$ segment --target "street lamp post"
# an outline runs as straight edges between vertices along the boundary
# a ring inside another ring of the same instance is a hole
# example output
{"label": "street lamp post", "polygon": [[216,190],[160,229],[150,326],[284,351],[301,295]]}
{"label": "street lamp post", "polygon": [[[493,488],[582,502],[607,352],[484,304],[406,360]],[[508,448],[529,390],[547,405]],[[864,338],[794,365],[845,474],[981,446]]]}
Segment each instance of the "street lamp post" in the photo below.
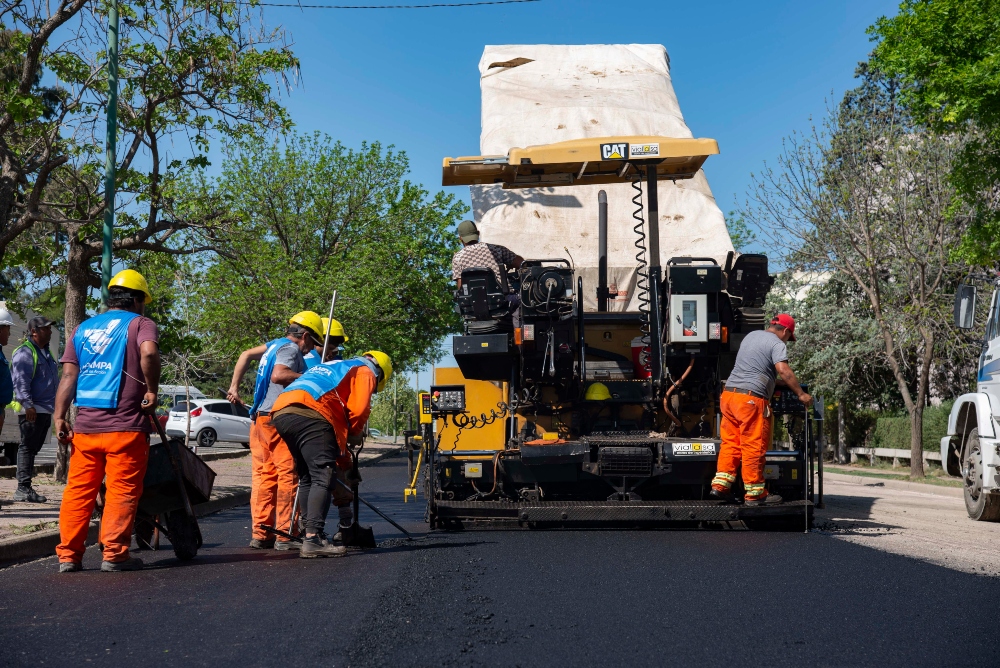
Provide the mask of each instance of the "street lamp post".
{"label": "street lamp post", "polygon": [[101,266],[102,270],[102,303],[106,308],[108,301],[108,286],[111,278],[112,264],[112,250],[115,210],[116,152],[118,76],[118,47],[119,15],[116,0],[109,3],[107,59],[108,57],[108,100],[106,112],[107,118],[105,181],[105,209],[103,229],[103,246]]}

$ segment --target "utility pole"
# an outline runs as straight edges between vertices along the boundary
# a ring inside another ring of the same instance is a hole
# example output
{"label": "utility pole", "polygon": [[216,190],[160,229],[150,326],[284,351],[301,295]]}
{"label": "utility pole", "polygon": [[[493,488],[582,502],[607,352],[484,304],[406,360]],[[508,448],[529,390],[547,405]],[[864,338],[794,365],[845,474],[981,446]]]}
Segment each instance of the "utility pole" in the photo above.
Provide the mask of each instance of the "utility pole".
{"label": "utility pole", "polygon": [[106,110],[107,120],[105,177],[105,211],[103,229],[102,276],[102,305],[106,308],[108,301],[108,286],[111,278],[112,264],[112,248],[115,212],[116,148],[117,122],[118,68],[118,49],[119,15],[116,0],[109,2],[107,50],[108,64],[108,101]]}

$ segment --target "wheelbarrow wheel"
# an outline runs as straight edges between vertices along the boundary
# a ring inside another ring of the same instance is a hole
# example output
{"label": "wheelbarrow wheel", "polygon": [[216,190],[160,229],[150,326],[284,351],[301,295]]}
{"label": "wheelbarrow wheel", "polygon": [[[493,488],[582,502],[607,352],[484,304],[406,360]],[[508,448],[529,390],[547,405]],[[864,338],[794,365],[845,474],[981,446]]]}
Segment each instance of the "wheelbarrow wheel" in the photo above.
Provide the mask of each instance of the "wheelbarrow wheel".
{"label": "wheelbarrow wheel", "polygon": [[169,539],[177,558],[183,561],[193,559],[202,545],[202,538],[196,518],[187,516],[183,510],[177,510],[166,514],[165,521]]}

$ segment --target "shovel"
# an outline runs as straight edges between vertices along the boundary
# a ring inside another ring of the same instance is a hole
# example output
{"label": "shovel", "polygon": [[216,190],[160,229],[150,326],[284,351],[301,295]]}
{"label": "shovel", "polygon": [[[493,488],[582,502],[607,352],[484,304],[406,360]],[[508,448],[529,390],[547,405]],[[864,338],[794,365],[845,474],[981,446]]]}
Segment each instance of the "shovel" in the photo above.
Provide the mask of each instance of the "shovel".
{"label": "shovel", "polygon": [[355,477],[350,487],[335,477],[335,482],[349,489],[353,495],[353,520],[351,525],[340,529],[344,546],[366,549],[376,548],[377,546],[374,536],[373,527],[361,527],[358,522],[360,497],[358,493],[358,458],[356,453],[352,452],[352,471]]}

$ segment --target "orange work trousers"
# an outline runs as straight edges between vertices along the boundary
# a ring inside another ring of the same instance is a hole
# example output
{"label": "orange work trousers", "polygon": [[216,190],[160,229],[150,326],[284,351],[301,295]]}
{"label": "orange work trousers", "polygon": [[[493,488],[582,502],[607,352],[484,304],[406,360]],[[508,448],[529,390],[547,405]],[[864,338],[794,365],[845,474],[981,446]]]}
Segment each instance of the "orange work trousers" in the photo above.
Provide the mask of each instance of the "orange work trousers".
{"label": "orange work trousers", "polygon": [[250,430],[250,447],[252,459],[251,512],[253,520],[252,537],[258,539],[268,539],[274,537],[258,527],[261,523],[287,531],[290,526],[293,502],[297,491],[298,481],[294,460],[287,446],[274,427],[269,416],[259,415]]}
{"label": "orange work trousers", "polygon": [[736,470],[742,463],[742,477],[747,499],[760,499],[767,495],[763,474],[766,454],[771,438],[772,423],[770,406],[768,400],[750,395],[724,391],[720,399],[722,441],[717,466],[717,472],[711,486],[722,493],[728,491],[736,479]]}
{"label": "orange work trousers", "polygon": [[100,541],[103,545],[103,560],[110,562],[128,561],[131,537],[149,455],[149,436],[142,432],[109,432],[89,434],[74,433],[69,467],[68,482],[64,490],[59,515],[60,543],[55,549],[60,562],[81,562],[83,557],[86,539],[96,500],[102,481],[106,481],[106,489],[101,527]]}

